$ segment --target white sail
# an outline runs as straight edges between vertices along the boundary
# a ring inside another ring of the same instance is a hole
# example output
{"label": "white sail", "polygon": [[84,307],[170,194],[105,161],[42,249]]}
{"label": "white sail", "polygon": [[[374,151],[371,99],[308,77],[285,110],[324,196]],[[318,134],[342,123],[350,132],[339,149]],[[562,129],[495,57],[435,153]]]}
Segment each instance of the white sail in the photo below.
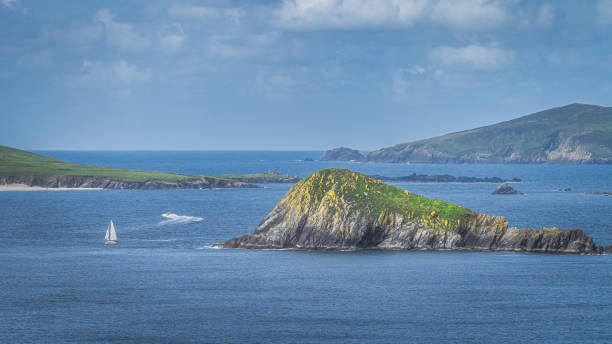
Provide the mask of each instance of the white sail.
{"label": "white sail", "polygon": [[105,243],[109,243],[112,244],[117,242],[117,236],[113,222],[111,220],[106,232],[105,237]]}
{"label": "white sail", "polygon": [[117,236],[114,225],[111,219],[109,229],[109,239],[107,240],[117,241]]}

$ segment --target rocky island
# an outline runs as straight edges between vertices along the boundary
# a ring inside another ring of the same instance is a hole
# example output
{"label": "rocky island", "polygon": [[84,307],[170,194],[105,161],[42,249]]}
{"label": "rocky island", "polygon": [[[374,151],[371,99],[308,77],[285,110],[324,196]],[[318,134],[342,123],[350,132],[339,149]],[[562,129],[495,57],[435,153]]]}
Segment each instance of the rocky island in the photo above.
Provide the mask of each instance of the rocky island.
{"label": "rocky island", "polygon": [[580,229],[563,230],[556,228],[522,229],[510,227],[504,217],[481,214],[455,204],[417,195],[359,173],[343,169],[324,169],[293,185],[289,192],[261,222],[253,233],[232,239],[216,246],[226,248],[269,249],[293,248],[298,249],[332,249],[337,250],[363,248],[390,249],[431,249],[516,251],[558,253],[602,253],[612,248],[599,247]]}
{"label": "rocky island", "polygon": [[364,160],[366,158],[360,151],[349,148],[343,147],[338,147],[340,148],[335,148],[327,151],[323,158],[320,160],[325,161],[352,161],[359,162]]}
{"label": "rocky island", "polygon": [[511,186],[509,182],[505,182],[501,184],[492,192],[492,194],[499,195],[519,195],[524,194]]}
{"label": "rocky island", "polygon": [[142,189],[150,190],[155,189],[199,189],[256,187],[255,185],[239,181],[205,176],[179,174],[151,171],[121,169],[72,163],[5,146],[0,146],[0,186],[13,186],[13,189],[21,189],[30,187],[57,189]]}

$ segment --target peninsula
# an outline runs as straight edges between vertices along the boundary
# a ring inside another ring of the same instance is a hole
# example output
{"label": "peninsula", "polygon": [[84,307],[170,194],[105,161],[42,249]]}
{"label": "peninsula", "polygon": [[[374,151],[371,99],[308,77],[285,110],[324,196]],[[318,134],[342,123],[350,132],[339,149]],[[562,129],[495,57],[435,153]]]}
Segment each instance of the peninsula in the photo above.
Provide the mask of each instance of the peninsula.
{"label": "peninsula", "polygon": [[427,175],[414,173],[410,175],[397,177],[392,177],[377,175],[371,175],[371,177],[385,182],[402,182],[435,183],[492,183],[515,182],[519,182],[523,181],[519,178],[503,179],[499,177],[477,177],[461,176],[457,177],[450,175]]}
{"label": "peninsula", "polygon": [[535,113],[508,121],[469,130],[447,134],[442,136],[397,145],[369,152],[365,158],[367,162],[414,163],[612,163],[612,108],[585,104],[571,104]]}
{"label": "peninsula", "polygon": [[455,204],[423,197],[384,183],[379,180],[349,170],[332,168],[319,171],[295,184],[286,195],[262,221],[253,233],[229,240],[216,246],[226,248],[271,249],[293,248],[298,249],[332,249],[336,250],[363,248],[392,249],[434,249],[515,251],[558,253],[601,253],[612,249],[597,246],[589,236],[579,229],[562,230],[557,228],[521,229],[510,227],[504,217],[481,214]]}
{"label": "peninsula", "polygon": [[232,180],[205,176],[177,174],[161,172],[123,169],[95,166],[66,162],[37,154],[5,146],[0,146],[0,187],[10,185],[15,191],[27,187],[59,189],[72,189],[76,188],[91,189],[200,189],[257,187],[248,183]]}
{"label": "peninsula", "polygon": [[300,178],[296,176],[291,176],[287,174],[281,174],[273,170],[262,173],[250,174],[227,174],[213,175],[212,177],[228,180],[238,181],[248,183],[260,184],[275,183],[294,183],[300,180]]}

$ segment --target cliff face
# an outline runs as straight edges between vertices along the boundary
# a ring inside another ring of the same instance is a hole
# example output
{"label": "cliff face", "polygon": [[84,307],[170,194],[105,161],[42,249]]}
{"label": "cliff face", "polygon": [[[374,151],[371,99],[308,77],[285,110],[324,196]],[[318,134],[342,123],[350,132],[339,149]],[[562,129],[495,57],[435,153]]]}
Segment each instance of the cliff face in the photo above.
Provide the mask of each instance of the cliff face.
{"label": "cliff face", "polygon": [[55,175],[31,174],[29,175],[22,175],[0,176],[0,184],[24,184],[30,186],[37,186],[51,188],[65,187],[72,188],[91,188],[114,189],[137,189],[144,190],[167,189],[196,189],[229,188],[255,187],[256,186],[243,182],[207,177],[202,177],[173,182],[158,180],[151,180],[139,182],[122,181],[109,178],[84,176],[66,175]]}
{"label": "cliff face", "polygon": [[612,163],[612,108],[581,104],[571,104],[566,106],[550,109],[508,121],[484,127],[449,134],[424,140],[401,144],[368,153],[366,160],[372,162],[454,163]]}
{"label": "cliff face", "polygon": [[425,198],[383,183],[377,180],[349,170],[327,169],[318,172],[294,185],[288,193],[262,221],[253,233],[229,240],[219,246],[227,248],[275,248],[330,249],[372,248],[389,249],[434,249],[523,251],[561,253],[601,253],[604,249],[596,246],[591,238],[580,230],[561,230],[557,228],[526,229],[510,228],[505,218],[479,214],[451,203]]}
{"label": "cliff face", "polygon": [[344,147],[339,148],[335,148],[331,150],[328,150],[324,156],[321,160],[324,161],[363,161],[366,157],[358,151],[353,149]]}

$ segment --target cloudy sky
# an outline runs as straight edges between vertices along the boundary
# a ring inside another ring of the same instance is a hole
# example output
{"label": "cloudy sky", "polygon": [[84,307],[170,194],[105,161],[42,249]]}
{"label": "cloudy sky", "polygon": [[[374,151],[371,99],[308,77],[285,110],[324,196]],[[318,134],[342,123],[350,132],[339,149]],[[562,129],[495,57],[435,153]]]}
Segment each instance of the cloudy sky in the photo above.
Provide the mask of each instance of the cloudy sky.
{"label": "cloudy sky", "polygon": [[389,0],[181,1],[58,1],[0,0],[0,143],[27,149],[203,149],[322,150],[341,145],[368,150],[502,121],[555,106],[578,102],[611,106],[612,97],[612,1],[464,0]]}

